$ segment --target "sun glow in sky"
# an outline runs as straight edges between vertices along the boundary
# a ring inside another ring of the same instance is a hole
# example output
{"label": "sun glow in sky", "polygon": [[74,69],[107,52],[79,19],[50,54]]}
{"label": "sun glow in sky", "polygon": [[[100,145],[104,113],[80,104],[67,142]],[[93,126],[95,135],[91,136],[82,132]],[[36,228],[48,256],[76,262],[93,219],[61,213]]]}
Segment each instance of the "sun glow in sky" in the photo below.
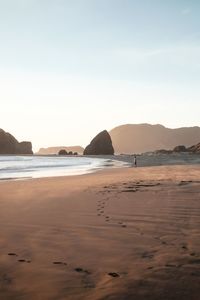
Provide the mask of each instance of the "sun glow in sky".
{"label": "sun glow in sky", "polygon": [[0,105],[1,109],[0,128],[10,132],[19,140],[31,140],[36,151],[39,147],[66,145],[80,145],[85,146],[93,136],[103,129],[109,130],[121,124],[132,123],[160,123],[169,127],[174,127],[200,125],[200,17],[200,1],[172,0],[50,0],[0,0]]}

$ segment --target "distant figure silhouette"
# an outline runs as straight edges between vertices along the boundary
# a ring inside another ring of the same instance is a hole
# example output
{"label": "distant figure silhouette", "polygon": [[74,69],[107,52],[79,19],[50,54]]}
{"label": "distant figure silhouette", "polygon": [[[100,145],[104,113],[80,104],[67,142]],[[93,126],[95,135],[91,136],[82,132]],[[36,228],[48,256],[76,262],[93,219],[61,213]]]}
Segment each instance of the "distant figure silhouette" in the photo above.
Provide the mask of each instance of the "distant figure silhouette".
{"label": "distant figure silhouette", "polygon": [[134,166],[137,167],[137,158],[135,154],[134,157]]}

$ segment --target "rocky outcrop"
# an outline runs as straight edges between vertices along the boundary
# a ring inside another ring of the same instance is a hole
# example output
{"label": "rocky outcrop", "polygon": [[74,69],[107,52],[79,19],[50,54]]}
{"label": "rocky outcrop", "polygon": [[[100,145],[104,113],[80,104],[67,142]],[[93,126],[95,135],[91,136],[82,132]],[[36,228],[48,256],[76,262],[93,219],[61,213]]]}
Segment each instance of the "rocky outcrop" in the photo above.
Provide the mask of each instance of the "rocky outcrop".
{"label": "rocky outcrop", "polygon": [[35,154],[42,155],[47,155],[58,154],[60,150],[66,150],[66,152],[71,152],[69,151],[75,152],[79,154],[83,154],[84,148],[83,148],[80,146],[59,146],[55,147],[41,148],[40,148],[38,152]]}
{"label": "rocky outcrop", "polygon": [[109,134],[105,129],[104,131],[100,132],[91,142],[85,149],[84,151],[84,155],[113,155],[114,153],[114,149],[113,147],[111,138]]}
{"label": "rocky outcrop", "polygon": [[187,152],[187,148],[183,145],[178,145],[180,146],[176,146],[173,150],[173,152]]}
{"label": "rocky outcrop", "polygon": [[171,154],[174,152],[171,150],[159,149],[161,150],[157,150],[153,153],[158,154]]}
{"label": "rocky outcrop", "polygon": [[68,155],[67,151],[65,149],[61,149],[58,154],[59,155]]}
{"label": "rocky outcrop", "polygon": [[0,154],[14,154],[12,155],[19,154],[33,154],[32,149],[32,144],[29,142],[23,142],[19,143],[15,137],[1,129],[0,130]]}
{"label": "rocky outcrop", "polygon": [[161,149],[162,150],[157,150],[153,153],[160,154],[165,154],[182,153],[187,153],[200,154],[200,143],[196,144],[198,145],[194,145],[192,146],[187,148],[183,145],[176,146],[173,150],[167,150]]}
{"label": "rocky outcrop", "polygon": [[187,150],[190,152],[200,154],[200,143],[196,144],[198,145],[194,145],[188,148]]}
{"label": "rocky outcrop", "polygon": [[67,155],[71,156],[74,155],[78,155],[78,153],[76,152],[74,152],[70,151],[68,153],[65,149],[61,149],[58,153],[58,155]]}
{"label": "rocky outcrop", "polygon": [[19,154],[33,154],[32,147],[32,143],[27,141],[22,141],[24,142],[20,142],[18,145],[18,148]]}
{"label": "rocky outcrop", "polygon": [[197,154],[200,153],[200,143],[197,144],[187,148],[184,146],[178,146],[174,148],[173,152],[185,152]]}

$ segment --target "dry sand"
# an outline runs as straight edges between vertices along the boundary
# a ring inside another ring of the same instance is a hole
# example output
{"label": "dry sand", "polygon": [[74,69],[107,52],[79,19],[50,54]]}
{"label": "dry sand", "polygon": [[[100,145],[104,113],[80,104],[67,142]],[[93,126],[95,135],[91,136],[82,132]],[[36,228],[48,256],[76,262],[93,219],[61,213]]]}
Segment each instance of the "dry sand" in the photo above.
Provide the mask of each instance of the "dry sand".
{"label": "dry sand", "polygon": [[180,300],[200,299],[200,166],[177,166],[115,169],[82,176],[0,182],[0,300],[25,300],[104,299],[169,300],[173,299]]}

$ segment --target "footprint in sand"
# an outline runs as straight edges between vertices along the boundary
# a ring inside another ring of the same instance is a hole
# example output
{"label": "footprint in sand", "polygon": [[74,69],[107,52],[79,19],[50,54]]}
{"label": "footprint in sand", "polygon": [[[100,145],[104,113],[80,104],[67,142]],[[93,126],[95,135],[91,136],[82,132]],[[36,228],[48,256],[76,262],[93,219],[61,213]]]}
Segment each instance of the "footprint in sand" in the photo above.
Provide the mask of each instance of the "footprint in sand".
{"label": "footprint in sand", "polygon": [[145,259],[145,258],[152,259],[154,256],[154,254],[148,252],[144,252],[144,254],[143,252],[141,257]]}
{"label": "footprint in sand", "polygon": [[161,239],[161,237],[155,237],[156,240],[160,241],[162,245],[167,245],[167,242]]}
{"label": "footprint in sand", "polygon": [[2,276],[2,280],[7,284],[11,284],[12,282],[12,278],[6,274],[5,274]]}
{"label": "footprint in sand", "polygon": [[164,245],[167,245],[167,242],[163,241],[160,242]]}
{"label": "footprint in sand", "polygon": [[19,259],[18,262],[22,262],[22,263],[27,261],[24,259]]}
{"label": "footprint in sand", "polygon": [[67,263],[59,261],[55,261],[54,263],[53,261],[53,264],[58,265],[67,265]]}
{"label": "footprint in sand", "polygon": [[108,275],[114,278],[120,277],[120,275],[119,274],[114,272],[110,272],[109,274],[108,272]]}
{"label": "footprint in sand", "polygon": [[200,277],[200,273],[197,271],[198,272],[194,272],[190,273],[191,276]]}
{"label": "footprint in sand", "polygon": [[136,189],[128,189],[126,190],[121,190],[121,192],[132,192],[133,193],[137,191]]}
{"label": "footprint in sand", "polygon": [[199,265],[200,263],[200,259],[199,258],[195,258],[197,259],[189,260],[189,264],[193,264],[192,265],[194,264]]}
{"label": "footprint in sand", "polygon": [[184,250],[188,250],[188,247],[186,245],[182,245],[181,249],[182,248]]}
{"label": "footprint in sand", "polygon": [[82,269],[83,268],[77,267],[79,268],[75,268],[74,270],[79,273],[84,273],[88,275],[92,274],[91,273],[90,271]]}
{"label": "footprint in sand", "polygon": [[8,256],[19,256],[15,253],[8,253]]}
{"label": "footprint in sand", "polygon": [[179,264],[171,264],[169,263],[165,265],[166,267],[171,268],[179,268],[183,265]]}

